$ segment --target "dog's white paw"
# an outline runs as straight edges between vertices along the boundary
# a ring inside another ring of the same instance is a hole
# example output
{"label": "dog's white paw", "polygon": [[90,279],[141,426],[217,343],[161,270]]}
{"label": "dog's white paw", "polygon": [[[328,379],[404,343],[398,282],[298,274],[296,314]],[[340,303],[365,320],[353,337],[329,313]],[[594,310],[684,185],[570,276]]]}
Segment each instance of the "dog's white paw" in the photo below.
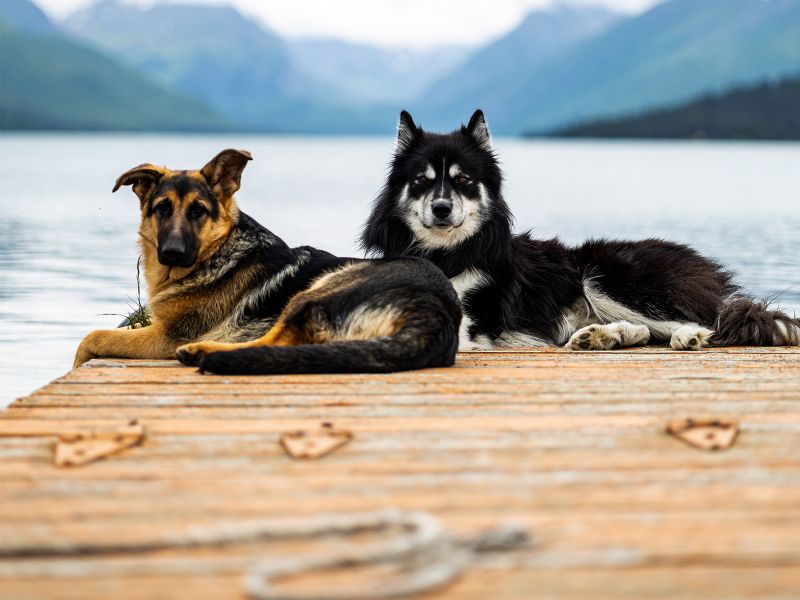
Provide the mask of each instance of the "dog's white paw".
{"label": "dog's white paw", "polygon": [[567,343],[566,348],[577,351],[584,350],[608,350],[645,344],[649,341],[650,333],[648,328],[643,325],[636,325],[623,321],[605,325],[597,324],[587,326],[575,332]]}
{"label": "dog's white paw", "polygon": [[620,338],[607,331],[604,325],[597,324],[584,327],[575,332],[571,337],[566,346],[568,348],[575,351],[586,350],[608,350],[620,347]]}
{"label": "dog's white paw", "polygon": [[698,350],[709,345],[708,339],[714,332],[698,325],[691,324],[682,326],[673,332],[671,337],[670,344],[671,348],[675,350]]}

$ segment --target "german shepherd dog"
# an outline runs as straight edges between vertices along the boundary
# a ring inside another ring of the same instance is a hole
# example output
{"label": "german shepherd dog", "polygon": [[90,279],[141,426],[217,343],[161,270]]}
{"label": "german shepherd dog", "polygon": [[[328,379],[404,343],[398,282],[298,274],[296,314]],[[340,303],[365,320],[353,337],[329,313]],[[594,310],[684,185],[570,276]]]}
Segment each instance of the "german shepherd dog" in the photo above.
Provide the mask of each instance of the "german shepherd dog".
{"label": "german shepherd dog", "polygon": [[501,192],[502,178],[483,113],[478,109],[464,127],[447,134],[429,133],[416,126],[410,114],[401,112],[396,149],[387,179],[360,237],[364,250],[383,256],[413,255],[428,258],[443,270],[457,289],[464,313],[460,331],[460,349],[503,347],[565,345],[572,350],[603,350],[653,343],[667,343],[675,350],[695,350],[711,345],[800,345],[800,322],[745,295],[722,266],[686,246],[658,239],[638,241],[593,240],[572,248],[555,239],[537,241],[528,234],[512,235],[512,216]]}
{"label": "german shepherd dog", "polygon": [[289,373],[387,372],[453,365],[457,344],[461,311],[457,296],[446,276],[429,261],[413,257],[379,260],[340,258],[311,247],[293,248],[238,209],[234,196],[251,155],[243,150],[224,150],[199,171],[175,171],[145,163],[119,176],[113,191],[129,184],[139,199],[141,212],[140,240],[152,322],[150,327],[91,332],[80,344],[75,359],[75,367],[94,357],[157,359],[177,357],[182,363],[220,374]]}

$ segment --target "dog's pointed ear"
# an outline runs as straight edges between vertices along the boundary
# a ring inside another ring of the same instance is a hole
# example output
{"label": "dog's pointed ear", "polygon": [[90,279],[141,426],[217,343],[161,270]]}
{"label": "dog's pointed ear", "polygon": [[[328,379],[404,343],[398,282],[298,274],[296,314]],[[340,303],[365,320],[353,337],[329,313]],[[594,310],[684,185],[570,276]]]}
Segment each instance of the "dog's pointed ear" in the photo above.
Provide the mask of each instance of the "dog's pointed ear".
{"label": "dog's pointed ear", "polygon": [[160,167],[147,163],[133,168],[122,174],[116,181],[112,192],[118,191],[121,186],[131,185],[134,192],[139,198],[142,204],[151,192],[160,181],[167,171],[164,167]]}
{"label": "dog's pointed ear", "polygon": [[241,175],[248,162],[253,158],[248,151],[232,149],[226,149],[221,152],[205,165],[200,171],[208,184],[220,200],[232,197],[235,192],[239,190],[241,181]]}
{"label": "dog's pointed ear", "polygon": [[487,151],[492,151],[490,133],[482,109],[477,109],[470,119],[466,129],[469,134],[481,148]]}
{"label": "dog's pointed ear", "polygon": [[402,152],[409,148],[415,139],[419,132],[418,128],[414,122],[412,117],[407,111],[403,110],[400,115],[398,125],[396,149],[398,153]]}

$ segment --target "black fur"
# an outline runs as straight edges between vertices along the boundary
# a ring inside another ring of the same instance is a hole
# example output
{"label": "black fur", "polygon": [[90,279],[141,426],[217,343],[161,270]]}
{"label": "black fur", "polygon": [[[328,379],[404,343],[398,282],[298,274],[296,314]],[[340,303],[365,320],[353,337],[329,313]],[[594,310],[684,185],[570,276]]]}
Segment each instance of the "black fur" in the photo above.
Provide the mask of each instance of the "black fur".
{"label": "black fur", "polygon": [[[389,372],[453,365],[458,344],[457,333],[461,315],[458,299],[450,283],[440,270],[424,259],[405,257],[370,261],[342,258],[311,247],[289,248],[285,243],[244,213],[240,213],[239,221],[228,240],[209,262],[198,271],[197,277],[212,279],[203,286],[203,293],[213,295],[215,286],[223,286],[227,279],[243,268],[256,267],[262,275],[260,281],[264,283],[291,264],[299,265],[295,272],[241,313],[240,325],[252,329],[252,324],[273,323],[293,297],[307,289],[319,277],[346,265],[366,263],[363,280],[335,294],[320,298],[312,297],[297,310],[284,315],[287,325],[302,328],[310,323],[335,331],[359,306],[375,310],[393,307],[407,315],[402,328],[394,335],[374,339],[279,347],[265,346],[210,353],[199,364],[201,370],[221,374],[338,373],[369,372]],[[202,323],[187,315],[195,330],[173,332],[189,339],[199,336],[198,328],[208,330],[214,324]],[[178,353],[178,358],[186,362],[193,360]]]}
{"label": "black fur", "polygon": [[[453,365],[458,345],[457,328],[453,322],[454,309],[459,310],[456,294],[443,301],[419,289],[419,298],[410,298],[407,306],[414,307],[416,317],[407,323],[403,329],[393,336],[360,341],[346,341],[321,344],[278,347],[266,346],[210,354],[200,363],[200,370],[221,374],[352,373],[382,373]],[[354,305],[354,298],[339,298],[335,306],[316,306],[327,314],[342,314]],[[382,302],[396,303],[399,299],[394,289]],[[394,271],[398,263],[388,265]],[[380,299],[374,306],[381,305]]]}
{"label": "black fur", "polygon": [[717,345],[748,345],[761,346],[780,345],[780,330],[775,322],[800,326],[800,320],[790,318],[785,312],[770,310],[767,301],[754,302],[746,298],[739,298],[724,306],[715,324],[716,329],[713,339]]}
{"label": "black fur", "polygon": [[219,202],[214,194],[206,184],[185,174],[167,178],[160,181],[156,186],[154,190],[149,196],[146,203],[147,208],[146,213],[148,217],[152,216],[154,212],[154,202],[159,199],[164,197],[168,191],[173,190],[179,197],[183,197],[193,192],[204,199],[210,205],[210,218],[215,221],[219,216]]}
{"label": "black fur", "polygon": [[[483,123],[486,140],[476,133],[476,127],[483,122],[483,114],[477,111],[468,125],[447,134],[429,133],[416,126],[408,113],[401,114],[397,147],[386,182],[376,199],[361,235],[362,246],[367,252],[386,257],[408,254],[427,257],[452,279],[471,269],[484,273],[485,283],[462,295],[463,311],[471,323],[469,339],[483,337],[500,346],[503,333],[521,333],[551,344],[564,344],[574,330],[564,326],[564,316],[577,305],[587,305],[587,286],[642,316],[643,320],[697,324],[716,331],[710,341],[717,345],[782,344],[798,338],[785,338],[776,322],[800,327],[800,323],[745,296],[722,266],[687,246],[658,239],[635,241],[592,240],[572,248],[555,239],[535,240],[528,233],[512,234],[512,217],[502,195],[502,174]],[[405,187],[426,164],[438,165],[443,161],[459,163],[484,185],[490,199],[488,208],[481,211],[481,226],[472,236],[449,248],[430,247],[408,225],[410,207],[400,201]],[[651,342],[670,342],[669,334],[651,331]],[[607,322],[595,313],[588,322]]]}

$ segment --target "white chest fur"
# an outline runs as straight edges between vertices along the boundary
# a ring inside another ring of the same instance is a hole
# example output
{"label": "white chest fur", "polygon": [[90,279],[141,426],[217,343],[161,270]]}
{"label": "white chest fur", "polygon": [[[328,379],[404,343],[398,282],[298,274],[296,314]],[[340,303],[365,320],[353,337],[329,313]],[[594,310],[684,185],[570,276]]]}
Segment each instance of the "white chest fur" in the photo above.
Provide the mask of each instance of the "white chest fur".
{"label": "white chest fur", "polygon": [[[450,280],[463,306],[463,299],[468,293],[484,284],[488,280],[484,272],[474,269],[467,269],[455,277]],[[490,340],[484,336],[471,337],[469,331],[472,324],[472,320],[465,310],[463,315],[459,332],[459,350],[475,350],[492,348],[492,344]]]}

